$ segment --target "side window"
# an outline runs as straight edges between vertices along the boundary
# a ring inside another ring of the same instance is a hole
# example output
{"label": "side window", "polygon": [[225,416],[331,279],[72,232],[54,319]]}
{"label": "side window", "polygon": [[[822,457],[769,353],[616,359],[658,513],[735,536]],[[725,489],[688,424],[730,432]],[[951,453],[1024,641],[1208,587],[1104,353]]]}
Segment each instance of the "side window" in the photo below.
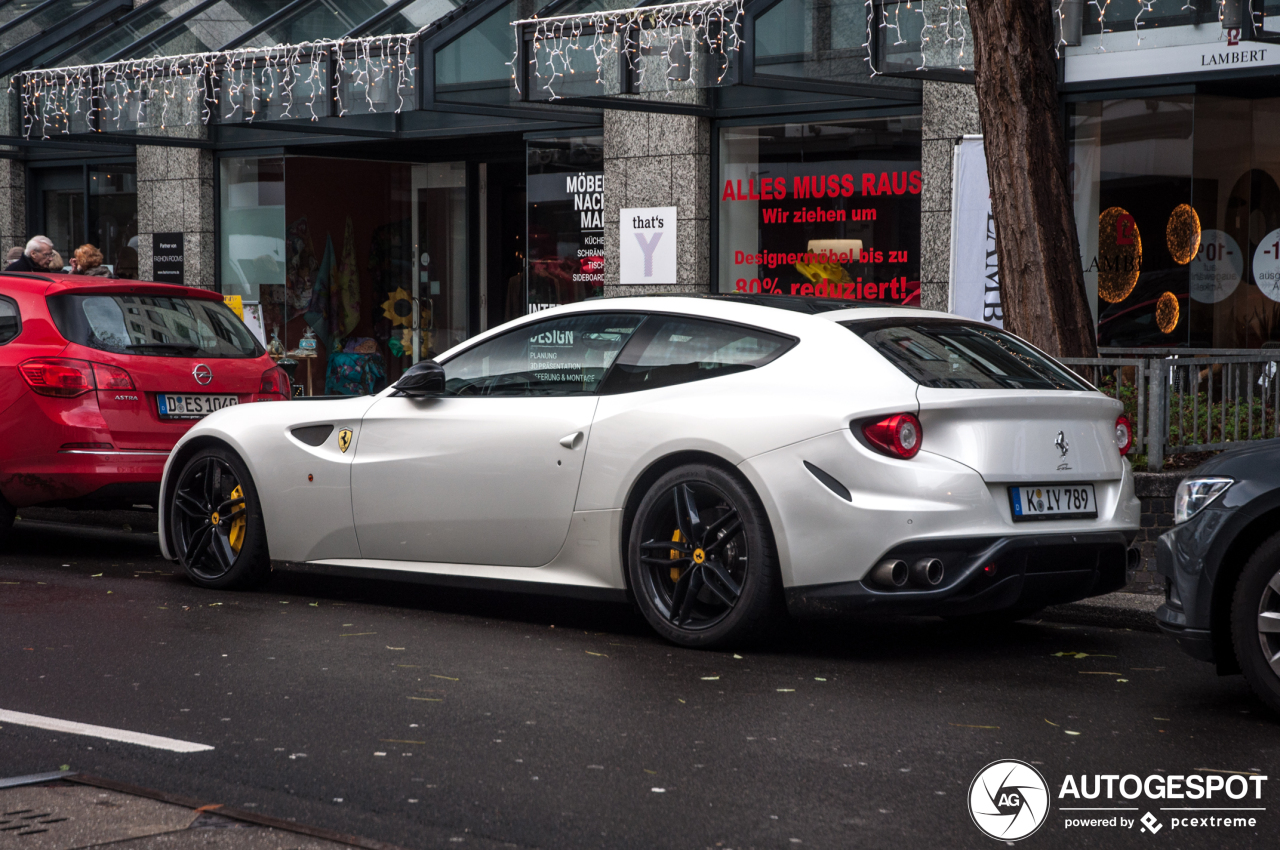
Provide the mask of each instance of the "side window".
{"label": "side window", "polygon": [[0,345],[5,344],[17,337],[21,330],[21,321],[17,303],[8,297],[0,296]]}
{"label": "side window", "polygon": [[444,363],[447,394],[459,396],[556,396],[594,393],[618,354],[645,318],[639,314],[581,314],[525,325],[466,351]]}
{"label": "side window", "polygon": [[664,387],[758,368],[779,357],[795,344],[793,339],[755,328],[687,317],[651,315],[612,371],[603,392],[616,393]]}

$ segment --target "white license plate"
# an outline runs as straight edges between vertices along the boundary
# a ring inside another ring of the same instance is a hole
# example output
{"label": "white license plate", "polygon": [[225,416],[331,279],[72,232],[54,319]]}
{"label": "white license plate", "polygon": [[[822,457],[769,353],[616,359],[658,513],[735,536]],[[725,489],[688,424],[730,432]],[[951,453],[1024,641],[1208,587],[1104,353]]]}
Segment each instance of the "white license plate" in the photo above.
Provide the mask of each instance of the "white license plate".
{"label": "white license plate", "polygon": [[1042,520],[1088,518],[1097,518],[1097,505],[1094,484],[1072,484],[1068,485],[1034,485],[1009,488],[1012,516],[1014,522]]}
{"label": "white license plate", "polygon": [[239,404],[238,395],[190,394],[177,394],[161,393],[157,398],[159,416],[163,418],[201,418],[215,411]]}

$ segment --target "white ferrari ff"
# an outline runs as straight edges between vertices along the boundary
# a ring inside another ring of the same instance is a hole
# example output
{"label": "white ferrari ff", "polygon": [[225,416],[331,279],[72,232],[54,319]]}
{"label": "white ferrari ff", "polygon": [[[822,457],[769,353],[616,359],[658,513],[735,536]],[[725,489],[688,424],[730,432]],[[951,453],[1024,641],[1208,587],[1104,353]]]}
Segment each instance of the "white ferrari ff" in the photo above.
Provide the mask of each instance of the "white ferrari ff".
{"label": "white ferrari ff", "polygon": [[165,468],[160,526],[162,547],[199,586],[246,587],[265,579],[274,565],[632,600],[661,636],[687,646],[723,645],[747,639],[784,611],[800,616],[869,611],[1010,617],[1123,587],[1139,520],[1121,406],[1015,336],[946,314],[775,296],[665,297],[596,300],[547,310],[497,327],[410,369],[395,385],[374,396],[235,406],[204,418],[177,444]]}

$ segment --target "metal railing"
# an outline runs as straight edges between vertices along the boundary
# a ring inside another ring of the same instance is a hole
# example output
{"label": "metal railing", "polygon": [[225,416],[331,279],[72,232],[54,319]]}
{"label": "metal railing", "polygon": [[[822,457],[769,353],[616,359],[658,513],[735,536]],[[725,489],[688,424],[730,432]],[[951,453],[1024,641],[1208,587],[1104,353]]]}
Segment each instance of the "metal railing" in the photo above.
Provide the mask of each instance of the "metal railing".
{"label": "metal railing", "polygon": [[1121,400],[1134,425],[1134,455],[1145,452],[1149,471],[1160,471],[1169,455],[1220,450],[1243,441],[1280,437],[1280,350],[1105,349],[1105,356],[1094,358],[1065,358],[1061,361],[1105,393]]}

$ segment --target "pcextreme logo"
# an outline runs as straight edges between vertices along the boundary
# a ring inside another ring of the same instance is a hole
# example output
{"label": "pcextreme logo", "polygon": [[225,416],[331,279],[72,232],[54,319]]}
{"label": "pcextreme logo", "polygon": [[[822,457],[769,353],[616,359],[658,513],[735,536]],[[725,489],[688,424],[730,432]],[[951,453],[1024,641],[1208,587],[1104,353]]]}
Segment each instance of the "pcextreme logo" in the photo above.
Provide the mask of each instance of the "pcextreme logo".
{"label": "pcextreme logo", "polygon": [[[1063,829],[1122,829],[1154,836],[1168,827],[1171,834],[1187,830],[1257,829],[1260,815],[1268,810],[1261,803],[1266,776],[1254,772],[1199,769],[1187,774],[1068,774],[1063,779],[1056,796]],[[1043,775],[1029,763],[1006,758],[982,768],[971,783],[968,800],[970,816],[983,833],[997,840],[1016,841],[1034,834],[1048,819],[1053,798]]]}

